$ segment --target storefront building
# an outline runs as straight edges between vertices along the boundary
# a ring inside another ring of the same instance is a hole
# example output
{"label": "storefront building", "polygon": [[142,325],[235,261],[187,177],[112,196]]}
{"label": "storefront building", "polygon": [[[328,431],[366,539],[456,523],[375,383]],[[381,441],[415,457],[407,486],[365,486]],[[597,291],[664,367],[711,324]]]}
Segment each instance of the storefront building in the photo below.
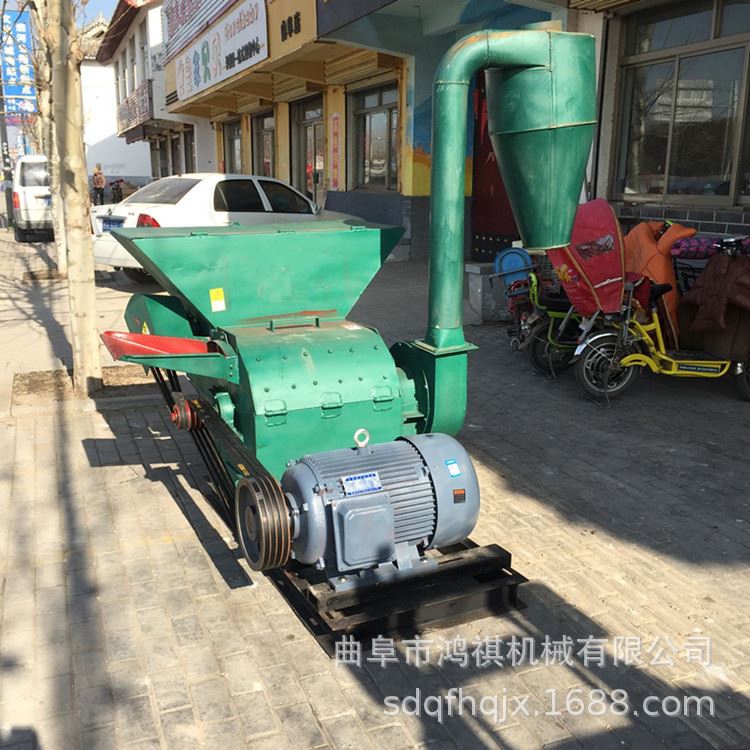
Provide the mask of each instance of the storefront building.
{"label": "storefront building", "polygon": [[128,143],[143,141],[150,145],[151,177],[156,178],[173,174],[202,170],[208,171],[216,169],[215,155],[210,147],[213,138],[210,124],[204,119],[167,113],[163,71],[161,2],[150,0],[136,4],[120,0],[97,54],[96,61],[113,67],[117,110],[117,134]]}
{"label": "storefront building", "polygon": [[[164,3],[166,92],[169,113],[208,118],[214,127],[216,158],[220,171],[264,174],[288,181],[323,206],[379,222],[407,227],[400,257],[426,257],[431,131],[431,87],[435,69],[444,52],[462,35],[481,28],[517,28],[525,24],[549,23],[562,10],[558,4],[533,1],[532,8],[513,3],[455,0],[417,5],[408,0],[268,0],[264,3],[253,0],[168,0]],[[467,144],[467,201],[472,191],[474,136],[472,127]],[[514,233],[513,221],[506,218],[506,234]],[[498,211],[489,210],[494,222]]]}
{"label": "storefront building", "polygon": [[750,2],[739,0],[696,0],[650,3],[574,0],[569,5],[599,11],[606,48],[602,71],[600,123],[592,194],[611,199],[626,226],[641,220],[673,219],[709,233],[750,233],[750,121],[748,117],[750,66]]}

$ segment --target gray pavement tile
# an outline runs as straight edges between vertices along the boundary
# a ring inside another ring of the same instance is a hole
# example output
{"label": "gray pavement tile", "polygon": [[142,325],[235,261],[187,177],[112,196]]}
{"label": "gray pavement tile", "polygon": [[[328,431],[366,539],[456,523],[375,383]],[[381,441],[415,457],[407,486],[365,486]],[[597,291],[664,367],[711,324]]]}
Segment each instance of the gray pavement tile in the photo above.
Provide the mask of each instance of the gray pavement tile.
{"label": "gray pavement tile", "polygon": [[248,750],[295,750],[298,746],[288,739],[287,735],[271,735],[253,739],[247,743]]}
{"label": "gray pavement tile", "polygon": [[277,706],[299,703],[305,700],[305,694],[295,674],[284,668],[271,667],[259,670],[263,682],[266,688],[267,695],[272,705]]}
{"label": "gray pavement tile", "polygon": [[233,622],[217,624],[208,629],[208,636],[215,654],[219,657],[227,656],[245,651],[248,647],[247,638],[241,634],[237,626]]}
{"label": "gray pavement tile", "polygon": [[276,714],[289,743],[294,747],[303,750],[309,748],[316,748],[328,744],[313,714],[311,707],[305,702],[277,707]]}
{"label": "gray pavement tile", "polygon": [[74,708],[72,679],[70,673],[36,681],[34,694],[37,702],[37,717],[43,719],[59,715],[72,713]]}
{"label": "gray pavement tile", "polygon": [[161,714],[159,718],[162,731],[168,748],[180,748],[180,750],[203,750],[202,735],[191,708],[186,708]]}
{"label": "gray pavement tile", "polygon": [[180,659],[186,674],[193,681],[206,677],[220,675],[219,661],[210,646],[203,644],[202,645],[190,646],[179,650]]}
{"label": "gray pavement tile", "polygon": [[157,736],[157,729],[151,704],[148,696],[118,700],[115,713],[118,732],[124,743],[150,739]]}
{"label": "gray pavement tile", "polygon": [[219,659],[220,669],[227,682],[231,695],[237,695],[262,690],[264,685],[261,676],[261,672],[257,665],[247,652],[240,652],[228,656],[224,656]]}
{"label": "gray pavement tile", "polygon": [[131,590],[136,610],[150,609],[159,606],[161,602],[161,593],[158,584],[155,580],[148,580],[131,584]]}
{"label": "gray pavement tile", "polygon": [[353,714],[353,708],[349,703],[336,681],[330,673],[321,673],[300,678],[300,683],[310,704],[318,718],[322,720],[344,714]]}
{"label": "gray pavement tile", "polygon": [[113,723],[110,725],[98,728],[86,729],[81,733],[81,750],[116,750],[118,746],[116,731]]}
{"label": "gray pavement tile", "polygon": [[265,691],[261,690],[234,697],[233,701],[244,727],[245,739],[250,740],[260,736],[279,733],[280,726],[270,705]]}
{"label": "gray pavement tile", "polygon": [[205,748],[221,748],[221,750],[245,750],[246,745],[242,723],[237,719],[226,720],[207,724],[203,727],[204,735]]}
{"label": "gray pavement tile", "polygon": [[165,608],[168,615],[172,618],[178,618],[196,614],[195,603],[187,586],[165,590],[161,596]]}
{"label": "gray pavement tile", "polygon": [[361,750],[378,747],[367,734],[355,716],[341,716],[334,718],[320,720],[331,741],[332,746],[338,750]]}
{"label": "gray pavement tile", "polygon": [[124,628],[116,630],[108,630],[106,634],[106,650],[108,661],[112,662],[135,659],[138,655],[138,649],[137,638],[134,628]]}
{"label": "gray pavement tile", "polygon": [[82,729],[101,727],[114,723],[114,711],[116,698],[110,685],[106,684],[101,684],[95,686],[76,689],[76,700]]}
{"label": "gray pavement tile", "polygon": [[221,676],[207,681],[192,684],[191,690],[195,707],[200,720],[206,722],[227,719],[234,717],[234,712],[227,683]]}
{"label": "gray pavement tile", "polygon": [[184,674],[180,671],[165,672],[161,671],[151,678],[151,684],[158,711],[164,712],[187,707],[191,705],[191,698],[188,686]]}
{"label": "gray pavement tile", "polygon": [[371,740],[377,748],[388,748],[388,750],[407,750],[413,747],[414,743],[399,724],[392,724],[378,728],[373,728],[368,730],[368,734]]}
{"label": "gray pavement tile", "polygon": [[149,691],[150,680],[140,660],[136,659],[127,659],[111,663],[108,667],[110,682],[116,695],[122,698],[132,698],[147,695]]}

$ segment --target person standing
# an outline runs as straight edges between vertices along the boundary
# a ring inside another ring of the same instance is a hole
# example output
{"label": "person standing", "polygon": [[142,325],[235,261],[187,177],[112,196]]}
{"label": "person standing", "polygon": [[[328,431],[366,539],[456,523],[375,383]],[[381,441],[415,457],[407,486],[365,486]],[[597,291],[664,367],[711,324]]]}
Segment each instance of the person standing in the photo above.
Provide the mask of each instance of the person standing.
{"label": "person standing", "polygon": [[93,173],[92,180],[94,196],[94,205],[104,205],[104,189],[106,182],[106,180],[101,168],[101,164],[96,164]]}

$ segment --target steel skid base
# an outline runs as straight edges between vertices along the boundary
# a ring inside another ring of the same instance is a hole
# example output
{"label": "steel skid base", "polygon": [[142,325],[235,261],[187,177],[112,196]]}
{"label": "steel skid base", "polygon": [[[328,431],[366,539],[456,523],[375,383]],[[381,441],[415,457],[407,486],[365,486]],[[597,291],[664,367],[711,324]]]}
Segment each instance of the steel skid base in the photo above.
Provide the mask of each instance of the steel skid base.
{"label": "steel skid base", "polygon": [[294,564],[268,572],[268,576],[327,654],[333,658],[337,641],[346,635],[361,641],[363,650],[367,651],[372,637],[412,637],[428,628],[446,627],[485,617],[504,613],[513,608],[524,608],[518,597],[518,586],[528,580],[511,567],[511,553],[497,545],[479,546],[468,540],[462,544],[439,550],[432,550],[427,554],[438,563],[424,574],[396,582],[370,586],[342,592],[336,592],[318,571]]}

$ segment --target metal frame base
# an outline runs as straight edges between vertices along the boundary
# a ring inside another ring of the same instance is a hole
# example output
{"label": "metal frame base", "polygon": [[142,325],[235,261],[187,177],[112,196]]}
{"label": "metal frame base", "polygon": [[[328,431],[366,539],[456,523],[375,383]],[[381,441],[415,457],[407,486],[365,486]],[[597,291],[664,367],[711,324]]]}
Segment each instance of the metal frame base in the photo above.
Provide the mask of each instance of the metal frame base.
{"label": "metal frame base", "polygon": [[[303,623],[330,657],[334,656],[336,641],[346,634],[361,639],[380,635],[390,637],[411,637],[427,628],[445,627],[492,615],[502,614],[513,608],[524,608],[516,590],[528,579],[511,568],[511,553],[497,545],[479,546],[469,540],[461,544],[427,553],[436,563],[431,570],[407,580],[336,592],[318,572],[294,563],[266,573]],[[363,641],[363,651],[369,644]]]}

